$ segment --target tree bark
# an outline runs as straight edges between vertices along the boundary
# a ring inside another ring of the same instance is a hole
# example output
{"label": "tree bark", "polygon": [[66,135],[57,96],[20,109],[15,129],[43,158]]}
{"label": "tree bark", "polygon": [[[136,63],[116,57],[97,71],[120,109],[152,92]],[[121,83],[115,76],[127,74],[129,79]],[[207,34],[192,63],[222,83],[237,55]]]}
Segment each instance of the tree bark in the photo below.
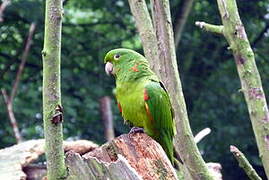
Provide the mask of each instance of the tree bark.
{"label": "tree bark", "polygon": [[107,141],[110,141],[115,137],[114,132],[113,121],[113,117],[111,107],[111,100],[109,96],[105,96],[100,99],[100,108],[103,121],[104,126],[105,136]]}
{"label": "tree bark", "polygon": [[[244,94],[248,109],[252,125],[257,143],[259,151],[260,156],[268,179],[269,177],[269,114],[266,100],[262,85],[260,76],[255,62],[255,58],[246,34],[244,27],[242,23],[238,12],[237,5],[235,0],[217,0],[219,9],[221,15],[223,26],[223,34],[229,44],[229,49],[232,50],[240,80],[242,89],[241,90]],[[206,22],[201,27],[211,32],[211,29]]]}
{"label": "tree bark", "polygon": [[[167,0],[163,1],[152,0],[154,29],[144,0],[129,0],[129,4],[133,15],[135,19],[137,28],[139,32],[144,49],[146,58],[148,59],[150,64],[154,64],[155,66],[153,70],[159,76],[166,86],[171,97],[172,104],[175,111],[175,118],[177,129],[177,135],[175,139],[176,143],[175,146],[181,157],[194,179],[211,179],[209,172],[199,152],[193,137],[190,127],[183,93],[179,76],[176,58],[174,42],[174,35],[173,35],[169,3]],[[191,151],[192,156],[188,155]],[[146,53],[148,52],[155,52],[153,53]]]}
{"label": "tree bark", "polygon": [[[177,134],[175,140],[175,148],[179,153],[184,163],[187,167],[193,179],[212,179],[204,161],[201,156],[197,147],[190,127],[187,113],[186,106],[181,84],[177,63],[174,42],[174,38],[170,13],[170,6],[168,0],[152,0],[152,8],[153,6],[152,14],[154,25],[156,31],[156,35],[158,43],[158,50],[160,53],[159,62],[162,68],[161,78],[166,86],[171,97],[171,101],[174,109],[175,114],[175,118],[177,130]],[[188,155],[191,151],[192,156]]]}
{"label": "tree bark", "polygon": [[131,11],[135,19],[136,26],[138,30],[142,43],[144,52],[146,57],[149,61],[150,66],[159,77],[162,70],[158,62],[159,62],[159,53],[157,44],[157,40],[154,28],[153,27],[152,20],[151,20],[145,0],[128,0]]}
{"label": "tree bark", "polygon": [[82,156],[82,157],[77,154],[70,152],[67,154],[66,163],[69,170],[69,175],[68,179],[89,179],[93,180],[106,179],[108,178],[112,180],[150,180],[155,179],[172,180],[176,180],[177,176],[170,162],[162,148],[158,143],[144,133],[133,133],[131,134],[125,134],[118,137],[98,148]]}
{"label": "tree bark", "polygon": [[61,179],[65,177],[66,171],[64,161],[63,138],[62,128],[63,114],[61,103],[60,80],[60,65],[61,43],[61,39],[62,17],[63,13],[62,0],[46,0],[45,20],[45,24],[44,47],[42,52],[43,60],[43,116],[46,151],[47,167],[48,171],[47,176],[49,180]]}

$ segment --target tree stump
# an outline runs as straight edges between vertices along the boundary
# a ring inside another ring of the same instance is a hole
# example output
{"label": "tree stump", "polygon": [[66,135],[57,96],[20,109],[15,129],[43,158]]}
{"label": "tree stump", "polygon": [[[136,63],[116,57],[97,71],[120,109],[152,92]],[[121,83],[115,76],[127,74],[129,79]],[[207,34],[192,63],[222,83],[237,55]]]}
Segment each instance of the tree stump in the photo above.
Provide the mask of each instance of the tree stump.
{"label": "tree stump", "polygon": [[81,156],[78,154],[71,151],[66,154],[66,164],[68,168],[69,175],[67,179],[71,180],[74,179],[83,179],[100,180],[104,179],[117,180],[153,180],[157,179],[168,180],[176,180],[178,179],[174,169],[162,148],[159,144],[150,137],[143,133],[134,133],[130,134],[125,134],[118,137],[96,149]]}

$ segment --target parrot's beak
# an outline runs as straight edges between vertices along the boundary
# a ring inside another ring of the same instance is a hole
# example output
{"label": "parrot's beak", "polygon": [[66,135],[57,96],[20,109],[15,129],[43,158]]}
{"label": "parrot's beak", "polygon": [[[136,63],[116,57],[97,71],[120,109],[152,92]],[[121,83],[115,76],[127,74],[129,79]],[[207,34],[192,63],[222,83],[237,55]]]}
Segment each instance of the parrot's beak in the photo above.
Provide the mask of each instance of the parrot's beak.
{"label": "parrot's beak", "polygon": [[107,62],[105,65],[105,70],[107,75],[109,75],[113,74],[113,64],[111,62]]}

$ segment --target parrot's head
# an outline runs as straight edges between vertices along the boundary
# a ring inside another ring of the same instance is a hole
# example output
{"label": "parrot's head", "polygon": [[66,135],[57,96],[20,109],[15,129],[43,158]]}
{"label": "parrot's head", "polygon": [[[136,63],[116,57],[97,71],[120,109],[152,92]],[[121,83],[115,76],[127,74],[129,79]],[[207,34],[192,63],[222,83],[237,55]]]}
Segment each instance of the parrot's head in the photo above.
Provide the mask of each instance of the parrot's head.
{"label": "parrot's head", "polygon": [[140,61],[145,60],[144,56],[134,51],[129,49],[119,48],[120,49],[115,49],[108,52],[105,57],[104,60],[105,66],[105,70],[108,75],[112,75],[117,76],[117,75],[120,71],[122,72],[127,69],[131,69],[130,68],[136,61]]}

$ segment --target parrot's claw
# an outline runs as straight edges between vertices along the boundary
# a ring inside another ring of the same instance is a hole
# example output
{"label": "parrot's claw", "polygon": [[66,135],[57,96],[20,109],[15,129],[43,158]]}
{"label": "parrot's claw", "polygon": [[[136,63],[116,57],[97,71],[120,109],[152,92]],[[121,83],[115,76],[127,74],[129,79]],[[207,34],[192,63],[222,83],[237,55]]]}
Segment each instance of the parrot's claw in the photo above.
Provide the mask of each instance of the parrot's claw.
{"label": "parrot's claw", "polygon": [[132,128],[128,134],[139,133],[144,133],[144,129],[139,127],[132,127]]}

